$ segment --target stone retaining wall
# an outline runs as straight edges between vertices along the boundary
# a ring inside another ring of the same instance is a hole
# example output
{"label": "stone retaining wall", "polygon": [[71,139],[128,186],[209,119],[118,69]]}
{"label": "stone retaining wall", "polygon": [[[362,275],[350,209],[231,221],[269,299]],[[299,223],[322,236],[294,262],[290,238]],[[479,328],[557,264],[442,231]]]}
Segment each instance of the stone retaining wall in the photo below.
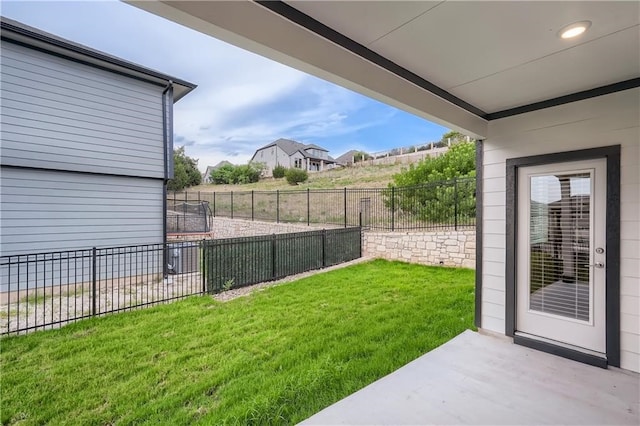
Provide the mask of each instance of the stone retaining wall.
{"label": "stone retaining wall", "polygon": [[[363,231],[363,256],[381,258],[430,265],[439,265],[475,268],[475,229],[456,231],[452,230],[401,232]],[[187,235],[180,237],[173,236],[172,239],[217,239],[300,232],[322,229],[340,228],[342,226],[330,225],[312,225],[289,223],[277,223],[213,217],[210,234]]]}
{"label": "stone retaining wall", "polygon": [[459,231],[447,230],[445,231],[413,232],[381,232],[369,231],[363,233],[363,256],[374,257],[430,265],[439,265],[475,268],[475,240],[476,234],[475,230],[463,230]]}
{"label": "stone retaining wall", "polygon": [[328,225],[324,224],[307,226],[306,224],[284,223],[265,222],[236,219],[214,217],[212,220],[211,230],[215,239],[275,234],[302,232],[311,231],[321,229],[329,229],[338,228],[341,226]]}

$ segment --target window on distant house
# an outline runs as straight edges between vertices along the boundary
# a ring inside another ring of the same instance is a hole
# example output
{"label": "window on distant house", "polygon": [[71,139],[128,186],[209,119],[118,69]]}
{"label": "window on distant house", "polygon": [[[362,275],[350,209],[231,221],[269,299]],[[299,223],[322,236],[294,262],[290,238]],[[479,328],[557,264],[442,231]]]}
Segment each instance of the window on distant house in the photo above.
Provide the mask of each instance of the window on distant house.
{"label": "window on distant house", "polygon": [[296,159],[294,163],[295,168],[302,168],[302,159]]}

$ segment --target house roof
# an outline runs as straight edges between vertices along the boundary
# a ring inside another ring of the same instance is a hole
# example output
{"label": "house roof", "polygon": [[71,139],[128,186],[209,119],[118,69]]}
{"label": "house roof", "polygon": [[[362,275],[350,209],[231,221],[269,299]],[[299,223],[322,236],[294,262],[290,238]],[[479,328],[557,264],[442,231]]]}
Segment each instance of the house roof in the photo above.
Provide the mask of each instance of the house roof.
{"label": "house roof", "polygon": [[[458,2],[454,1],[388,2],[364,1],[331,2],[309,1],[201,2],[145,2],[126,0],[139,7],[207,33],[228,42],[312,74],[477,138],[487,137],[490,121],[640,86],[640,2],[610,1],[535,2]],[[578,38],[566,40],[559,37],[559,32],[565,25],[584,20],[592,21],[591,28]]]}
{"label": "house roof", "polygon": [[228,161],[225,160],[221,161],[214,166],[207,166],[207,167],[204,173],[204,176],[208,176],[211,172],[223,166],[227,165],[231,165],[233,164]]}
{"label": "house roof", "polygon": [[26,45],[30,47],[43,50],[50,53],[131,77],[163,86],[173,85],[175,103],[198,86],[194,84],[159,72],[88,47],[65,39],[5,17],[0,17],[0,26],[2,39],[11,41]]}
{"label": "house roof", "polygon": [[222,161],[221,161],[211,168],[214,170],[219,168],[223,166],[230,165],[234,165],[228,161],[224,160]]}
{"label": "house roof", "polygon": [[273,142],[266,145],[262,147],[257,150],[258,151],[269,148],[273,146],[277,146],[290,156],[294,154],[299,151],[306,157],[313,158],[317,158],[305,152],[306,149],[318,149],[327,152],[329,151],[317,145],[313,144],[309,144],[309,145],[288,139],[280,138]]}
{"label": "house roof", "polygon": [[360,151],[357,150],[351,150],[347,152],[336,158],[336,162],[339,164],[345,164],[349,163],[353,161],[353,156]]}
{"label": "house roof", "polygon": [[327,152],[329,151],[317,145],[313,144],[307,144],[309,145],[305,145],[305,149],[315,149]]}
{"label": "house roof", "polygon": [[300,153],[306,158],[313,160],[323,161],[326,163],[332,163],[336,161],[330,156],[327,156],[327,158],[323,158],[312,155],[307,152],[303,150],[299,150]]}

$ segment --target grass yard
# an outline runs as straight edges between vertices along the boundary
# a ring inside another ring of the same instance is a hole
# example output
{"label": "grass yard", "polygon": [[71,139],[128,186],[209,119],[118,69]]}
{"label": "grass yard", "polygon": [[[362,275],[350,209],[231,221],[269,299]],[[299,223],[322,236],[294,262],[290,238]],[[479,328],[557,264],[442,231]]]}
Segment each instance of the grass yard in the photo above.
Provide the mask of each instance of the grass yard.
{"label": "grass yard", "polygon": [[315,189],[341,189],[345,187],[352,188],[385,188],[392,180],[393,175],[409,167],[409,164],[392,164],[390,165],[381,165],[363,166],[334,169],[317,173],[309,173],[309,180],[296,186],[289,185],[284,178],[279,179],[265,178],[256,183],[237,185],[224,185],[204,184],[187,189],[189,191],[219,192],[240,191],[252,191],[298,190]]}
{"label": "grass yard", "polygon": [[292,424],[300,421],[447,341],[466,329],[472,328],[474,271],[376,260],[316,275],[224,303],[218,302],[209,297],[194,297],[177,303],[80,322],[57,330],[1,339],[1,420],[3,424],[193,424]]}

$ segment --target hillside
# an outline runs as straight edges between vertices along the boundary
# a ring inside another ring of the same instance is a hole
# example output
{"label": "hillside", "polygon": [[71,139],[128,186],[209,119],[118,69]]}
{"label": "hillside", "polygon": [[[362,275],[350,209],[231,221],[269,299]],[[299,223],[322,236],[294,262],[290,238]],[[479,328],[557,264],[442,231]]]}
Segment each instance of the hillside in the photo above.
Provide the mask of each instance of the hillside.
{"label": "hillside", "polygon": [[336,169],[323,172],[309,173],[309,181],[296,186],[289,185],[284,178],[282,179],[265,178],[256,183],[240,185],[226,185],[204,184],[190,188],[189,191],[227,192],[232,191],[267,191],[301,189],[307,189],[358,188],[375,188],[386,187],[392,180],[392,176],[409,166],[405,164],[396,164],[392,165],[379,165]]}

